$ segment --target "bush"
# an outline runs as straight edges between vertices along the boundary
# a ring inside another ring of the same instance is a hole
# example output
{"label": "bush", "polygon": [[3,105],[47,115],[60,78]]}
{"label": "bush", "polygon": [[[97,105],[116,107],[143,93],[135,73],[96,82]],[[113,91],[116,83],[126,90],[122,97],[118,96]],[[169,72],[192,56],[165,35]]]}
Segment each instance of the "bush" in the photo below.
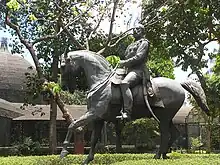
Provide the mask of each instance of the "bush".
{"label": "bush", "polygon": [[[220,155],[214,154],[183,154],[174,153],[170,154],[171,158],[170,160],[161,160],[163,159],[157,160],[153,159],[153,154],[96,154],[95,157],[94,161],[91,162],[91,164],[103,164],[124,165],[131,165],[129,164],[136,165],[156,164],[159,165],[174,165],[179,164],[177,165],[194,164],[204,165],[215,164],[220,164]],[[15,156],[9,157],[0,157],[0,165],[71,165],[77,165],[81,164],[84,159],[85,159],[86,155],[70,155],[65,158],[61,160],[58,155],[51,155],[49,156],[37,156],[19,157]]]}
{"label": "bush", "polygon": [[61,91],[60,96],[61,94],[61,99],[63,100],[65,104],[72,105],[72,104],[79,105],[86,105],[87,103],[86,93],[82,91],[75,90],[73,94],[72,92],[72,94],[67,91]]}
{"label": "bush", "polygon": [[201,142],[201,141],[199,137],[196,138],[192,137],[190,138],[191,144],[191,149],[192,153],[196,153],[194,152],[200,148],[198,147],[200,147],[204,144],[202,143]]}
{"label": "bush", "polygon": [[148,119],[142,118],[128,123],[127,122],[122,132],[123,140],[126,144],[131,144],[135,145],[138,150],[138,148],[141,150],[151,150],[155,149],[157,141],[159,138],[159,131],[158,124],[155,120],[151,119]]}
{"label": "bush", "polygon": [[26,155],[24,156],[31,155],[38,155],[40,152],[40,148],[41,146],[39,142],[32,142],[34,141],[30,138],[32,137],[25,137],[23,141],[19,141],[17,142],[13,145],[13,149],[11,150],[11,154],[14,155]]}

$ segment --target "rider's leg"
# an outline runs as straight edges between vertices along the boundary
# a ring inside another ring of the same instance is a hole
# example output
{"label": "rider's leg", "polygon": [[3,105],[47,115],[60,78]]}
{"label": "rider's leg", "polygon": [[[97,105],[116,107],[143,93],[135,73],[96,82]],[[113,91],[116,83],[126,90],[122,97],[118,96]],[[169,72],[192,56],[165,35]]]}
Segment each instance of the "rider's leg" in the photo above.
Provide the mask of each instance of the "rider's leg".
{"label": "rider's leg", "polygon": [[117,117],[120,118],[125,118],[130,119],[131,111],[132,113],[133,100],[132,91],[131,93],[130,87],[133,87],[138,84],[139,81],[140,83],[141,77],[141,71],[137,70],[138,71],[133,71],[129,72],[122,82],[121,83],[121,87],[123,100],[124,106],[124,113],[122,110],[122,116]]}
{"label": "rider's leg", "polygon": [[131,90],[129,88],[129,84],[127,82],[123,82],[121,85],[122,94],[124,106],[124,111],[122,111],[122,118],[129,119],[130,119],[131,111],[132,111],[133,99]]}

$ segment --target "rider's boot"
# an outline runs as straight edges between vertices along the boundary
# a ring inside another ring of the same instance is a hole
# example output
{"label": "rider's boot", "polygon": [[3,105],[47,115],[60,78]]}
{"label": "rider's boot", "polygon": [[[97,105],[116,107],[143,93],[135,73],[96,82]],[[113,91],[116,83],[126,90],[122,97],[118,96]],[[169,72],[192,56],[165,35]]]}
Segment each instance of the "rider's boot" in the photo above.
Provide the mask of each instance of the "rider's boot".
{"label": "rider's boot", "polygon": [[131,90],[129,88],[129,84],[124,83],[124,84],[119,85],[121,86],[122,95],[123,99],[124,109],[121,110],[121,116],[117,116],[116,118],[124,119],[129,121],[131,119],[131,115],[130,117],[132,111],[133,99]]}

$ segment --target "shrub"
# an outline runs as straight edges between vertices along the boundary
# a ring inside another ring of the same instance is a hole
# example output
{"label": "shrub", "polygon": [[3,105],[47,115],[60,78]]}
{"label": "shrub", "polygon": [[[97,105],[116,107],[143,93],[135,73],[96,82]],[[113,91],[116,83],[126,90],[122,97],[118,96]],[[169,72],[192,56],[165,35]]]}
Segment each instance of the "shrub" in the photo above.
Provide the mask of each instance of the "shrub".
{"label": "shrub", "polygon": [[[101,164],[126,165],[131,165],[129,164],[136,165],[156,164],[159,165],[174,165],[179,164],[177,165],[194,164],[204,165],[215,164],[220,164],[220,155],[214,154],[181,154],[173,153],[175,154],[170,154],[172,159],[168,160],[161,160],[163,159],[157,160],[153,159],[153,155],[151,154],[96,154],[95,157],[94,161],[91,162],[91,164]],[[48,156],[35,156],[19,157],[15,156],[9,157],[0,157],[0,165],[71,165],[78,165],[82,163],[86,156],[84,155],[70,155],[65,158],[61,160],[58,155],[52,155]]]}
{"label": "shrub", "polygon": [[158,124],[155,120],[151,119],[148,119],[142,118],[128,123],[127,122],[122,132],[123,140],[127,144],[132,144],[134,145],[141,150],[144,149],[145,151],[154,149],[156,145],[156,141],[159,137],[159,131]]}
{"label": "shrub", "polygon": [[190,138],[191,144],[191,150],[194,154],[196,150],[200,148],[199,147],[203,145],[203,143],[201,143],[201,141],[199,137],[196,138],[192,137]]}
{"label": "shrub", "polygon": [[41,146],[39,142],[35,142],[30,138],[32,137],[25,137],[23,141],[19,141],[17,142],[13,145],[13,149],[11,149],[11,154],[14,155],[26,155],[24,156],[31,155],[36,155],[40,153],[40,148]]}

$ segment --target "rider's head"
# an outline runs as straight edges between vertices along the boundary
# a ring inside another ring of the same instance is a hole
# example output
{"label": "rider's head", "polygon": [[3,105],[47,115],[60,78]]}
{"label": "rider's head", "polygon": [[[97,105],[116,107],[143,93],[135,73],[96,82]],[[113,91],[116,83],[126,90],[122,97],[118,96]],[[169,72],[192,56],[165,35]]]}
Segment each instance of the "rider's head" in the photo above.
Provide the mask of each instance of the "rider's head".
{"label": "rider's head", "polygon": [[136,40],[141,39],[143,37],[144,33],[144,26],[141,24],[137,24],[139,25],[136,25],[133,31],[133,35]]}

